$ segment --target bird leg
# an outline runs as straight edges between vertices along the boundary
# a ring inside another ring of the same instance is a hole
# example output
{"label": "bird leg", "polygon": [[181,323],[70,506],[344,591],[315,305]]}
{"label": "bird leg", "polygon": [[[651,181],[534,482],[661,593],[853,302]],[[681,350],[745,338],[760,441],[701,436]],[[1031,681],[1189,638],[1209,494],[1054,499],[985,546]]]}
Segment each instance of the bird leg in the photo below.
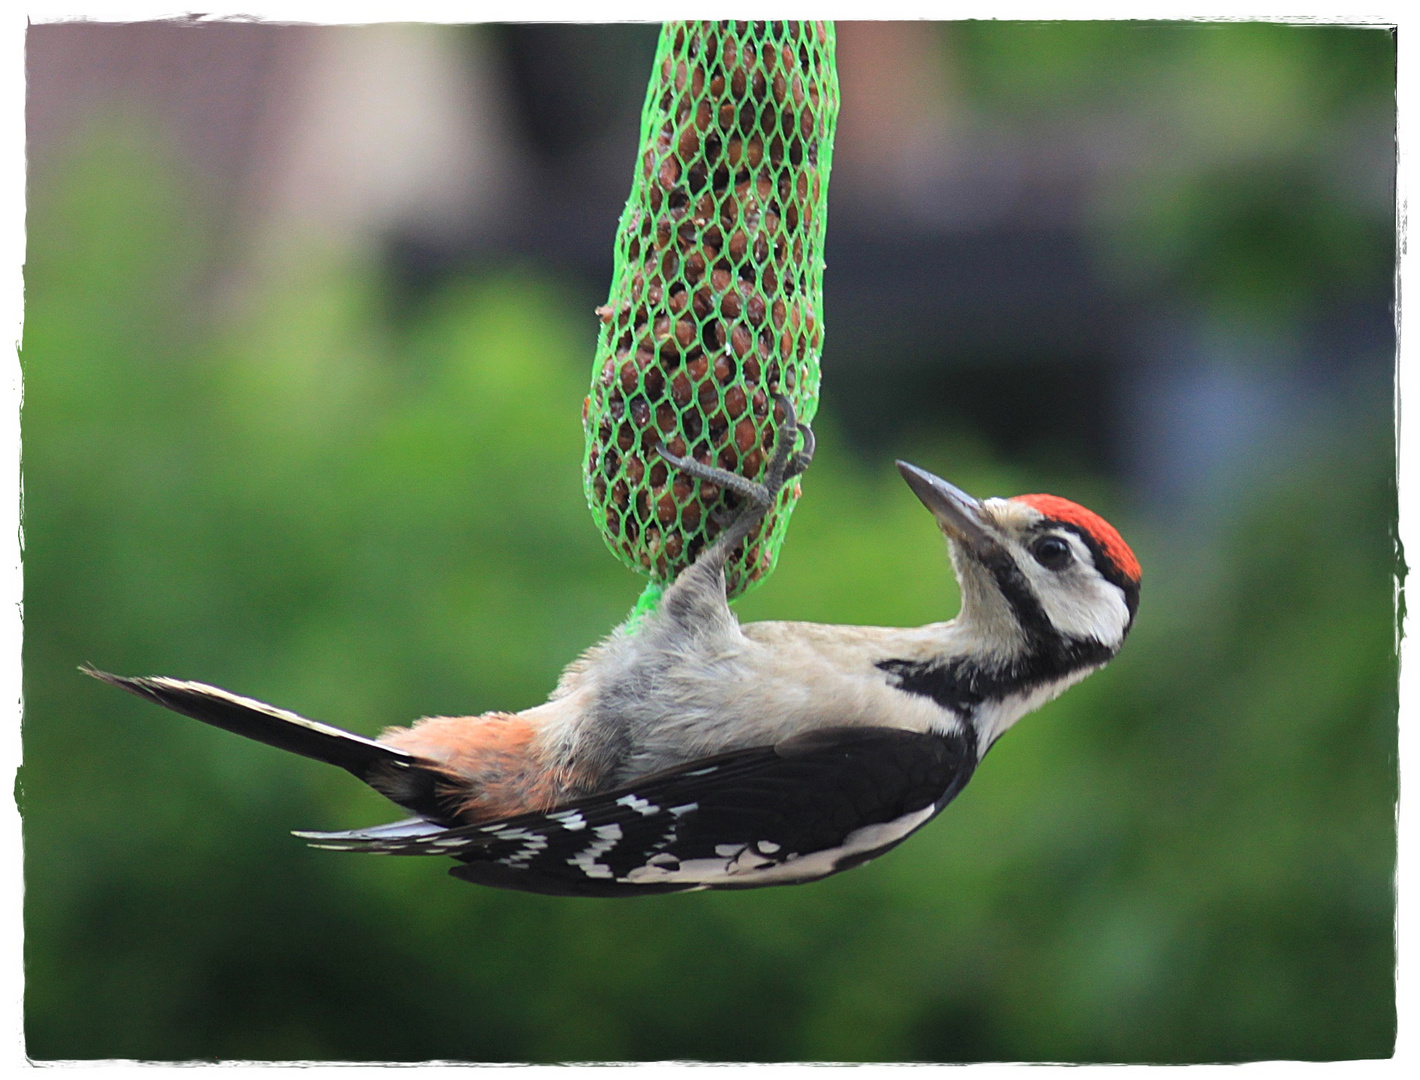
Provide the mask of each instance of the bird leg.
{"label": "bird leg", "polygon": [[[710,482],[741,495],[745,501],[736,517],[717,539],[711,550],[721,552],[725,558],[753,530],[772,507],[785,482],[803,473],[811,462],[816,444],[814,434],[808,424],[798,420],[791,402],[786,396],[779,394],[773,398],[784,410],[784,418],[776,430],[775,448],[762,484],[752,481],[736,473],[673,454],[661,442],[656,445],[657,452],[672,466],[701,480]],[[804,448],[796,452],[795,445],[802,433]]]}

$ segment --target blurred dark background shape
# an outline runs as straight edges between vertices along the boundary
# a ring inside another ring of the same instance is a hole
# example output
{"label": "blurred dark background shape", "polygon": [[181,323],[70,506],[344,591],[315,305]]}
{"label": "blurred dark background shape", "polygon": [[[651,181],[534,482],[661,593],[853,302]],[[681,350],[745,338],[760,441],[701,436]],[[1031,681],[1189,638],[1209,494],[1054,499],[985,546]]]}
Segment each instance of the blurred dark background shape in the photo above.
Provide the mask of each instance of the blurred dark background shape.
{"label": "blurred dark background shape", "polygon": [[831,187],[821,449],[774,580],[740,606],[742,617],[907,623],[949,618],[955,593],[935,531],[889,467],[902,454],[983,495],[1045,489],[1080,499],[1119,524],[1146,566],[1141,619],[1122,658],[1004,739],[965,795],[922,836],[868,867],[801,890],[579,903],[465,888],[433,864],[308,852],[285,831],[375,822],[386,810],[345,778],[124,699],[76,674],[77,664],[201,678],[366,732],[424,714],[526,707],[546,695],[563,664],[621,619],[640,587],[602,548],[579,491],[579,415],[656,29],[638,25],[319,27],[179,23],[34,25],[27,35],[29,194],[24,434],[25,608],[26,1049],[36,1059],[1216,1061],[1387,1056],[1394,1044],[1395,540],[1393,397],[1395,37],[1381,28],[1190,23],[839,23],[843,105]]}

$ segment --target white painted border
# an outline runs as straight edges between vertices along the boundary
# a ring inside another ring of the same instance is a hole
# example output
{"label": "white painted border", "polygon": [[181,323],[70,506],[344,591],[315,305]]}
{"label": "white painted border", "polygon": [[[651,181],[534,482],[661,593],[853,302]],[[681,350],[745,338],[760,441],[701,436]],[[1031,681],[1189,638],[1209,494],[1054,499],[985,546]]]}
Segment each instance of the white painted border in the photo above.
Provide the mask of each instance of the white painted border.
{"label": "white painted border", "polygon": [[[22,1016],[22,905],[20,818],[8,790],[20,761],[22,571],[20,567],[20,372],[16,351],[23,325],[24,195],[24,34],[27,23],[69,20],[132,21],[189,16],[171,3],[135,0],[29,0],[23,12],[6,17],[0,36],[0,199],[5,211],[0,226],[0,323],[7,346],[0,388],[8,402],[0,411],[0,445],[13,448],[0,470],[0,534],[9,546],[0,564],[0,656],[0,700],[8,701],[12,721],[0,735],[0,842],[9,872],[0,877],[0,1020],[10,1037],[0,1036],[0,1067],[25,1068]],[[1205,4],[1146,0],[1076,0],[1067,6],[1038,0],[979,0],[937,3],[908,0],[878,0],[870,6],[834,1],[772,5],[739,2],[710,5],[621,0],[574,4],[564,0],[522,0],[517,6],[472,0],[344,0],[337,4],[312,0],[258,0],[200,18],[324,23],[522,21],[648,21],[697,15],[909,19],[1197,19],[1399,25],[1399,145],[1408,148],[1413,138],[1416,94],[1415,53],[1406,33],[1420,22],[1403,16],[1400,3],[1371,3],[1359,8],[1337,3],[1211,0]],[[1190,1074],[1288,1078],[1323,1073],[1369,1076],[1414,1070],[1416,1041],[1408,1025],[1418,1016],[1413,936],[1399,935],[1397,1055],[1390,1061],[1328,1064],[1284,1063],[1189,1067]],[[1420,465],[1414,440],[1400,435],[1398,462],[1401,490],[1400,533],[1414,561],[1420,560],[1420,528],[1412,479]],[[1415,924],[1404,916],[1414,909],[1416,815],[1412,798],[1399,807],[1398,928]],[[1407,719],[1420,714],[1414,643],[1402,639],[1400,758],[1413,757],[1415,740],[1408,730]],[[1411,169],[1402,153],[1398,185],[1398,234],[1401,240],[1400,277],[1414,279],[1414,257],[1406,245]],[[1397,374],[1398,399],[1420,400],[1416,350],[1402,328]],[[51,1063],[47,1068],[101,1070],[110,1075],[174,1067],[120,1062]],[[337,1076],[382,1066],[306,1065],[306,1076]],[[1021,1065],[965,1065],[974,1078],[1017,1074]],[[465,1075],[473,1067],[431,1064],[417,1067],[439,1077]],[[740,1066],[792,1076],[806,1075],[812,1066]],[[540,1072],[591,1074],[592,1066],[530,1067]],[[1085,1066],[1074,1075],[1136,1070],[1142,1067]],[[913,1066],[857,1066],[855,1076],[872,1075]],[[642,1067],[679,1073],[704,1066],[664,1063]],[[238,1066],[258,1073],[275,1072],[280,1066]]]}

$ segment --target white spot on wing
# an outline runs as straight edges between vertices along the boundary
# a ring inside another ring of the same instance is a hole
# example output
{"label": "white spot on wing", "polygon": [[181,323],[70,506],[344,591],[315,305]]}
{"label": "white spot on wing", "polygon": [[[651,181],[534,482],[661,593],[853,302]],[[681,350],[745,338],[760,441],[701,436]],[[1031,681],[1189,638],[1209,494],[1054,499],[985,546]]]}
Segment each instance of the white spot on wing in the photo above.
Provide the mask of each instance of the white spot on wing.
{"label": "white spot on wing", "polygon": [[[831,873],[836,865],[845,858],[883,848],[903,838],[926,822],[936,810],[934,804],[887,823],[865,826],[850,833],[839,847],[803,854],[790,853],[778,864],[747,850],[745,845],[717,845],[717,853],[721,858],[682,861],[676,869],[652,863],[632,870],[623,880],[633,884],[674,882],[710,885],[732,881],[736,884],[767,884],[817,878]],[[724,857],[730,851],[737,852],[733,857]]]}
{"label": "white spot on wing", "polygon": [[612,823],[607,825],[594,827],[593,831],[598,838],[574,857],[567,860],[567,864],[580,868],[588,877],[609,879],[614,876],[610,868],[596,861],[603,855],[610,851],[623,836],[619,824]]}
{"label": "white spot on wing", "polygon": [[569,831],[577,831],[585,828],[587,824],[580,811],[573,810],[547,814],[548,818],[558,822],[565,829]]}
{"label": "white spot on wing", "polygon": [[527,837],[527,841],[521,849],[511,856],[500,860],[503,864],[512,867],[520,868],[535,857],[548,846],[549,841],[545,836],[538,834],[531,834]]}
{"label": "white spot on wing", "polygon": [[626,806],[645,816],[652,816],[660,812],[660,807],[648,801],[633,794],[629,794],[617,800],[617,804]]}

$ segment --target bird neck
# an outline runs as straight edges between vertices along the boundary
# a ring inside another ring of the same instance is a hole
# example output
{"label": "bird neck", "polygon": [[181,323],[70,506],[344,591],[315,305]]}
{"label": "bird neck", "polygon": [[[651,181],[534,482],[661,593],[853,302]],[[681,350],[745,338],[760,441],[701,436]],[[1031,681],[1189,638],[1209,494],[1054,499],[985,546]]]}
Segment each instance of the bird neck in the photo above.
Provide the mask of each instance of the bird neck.
{"label": "bird neck", "polygon": [[1111,659],[1113,651],[1096,641],[1068,638],[1054,629],[1022,579],[1012,580],[1013,567],[986,565],[952,551],[962,592],[962,609],[955,620],[928,628],[928,638],[910,658],[882,660],[877,666],[894,678],[899,689],[929,698],[975,730],[980,754],[1025,714],[1046,703]]}
{"label": "bird neck", "polygon": [[980,755],[1021,717],[1051,700],[1110,659],[1086,649],[1055,653],[1026,651],[1009,657],[993,652],[959,651],[921,659],[889,659],[877,663],[902,691],[927,697],[974,731]]}

